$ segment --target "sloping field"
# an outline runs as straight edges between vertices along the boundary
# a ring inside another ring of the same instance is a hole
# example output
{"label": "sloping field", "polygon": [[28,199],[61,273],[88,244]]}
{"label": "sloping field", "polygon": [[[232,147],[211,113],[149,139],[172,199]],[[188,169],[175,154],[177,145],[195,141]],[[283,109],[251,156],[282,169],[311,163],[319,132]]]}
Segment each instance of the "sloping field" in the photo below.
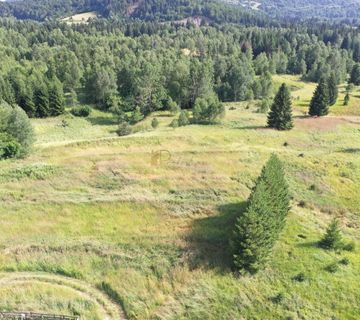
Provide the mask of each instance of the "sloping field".
{"label": "sloping field", "polygon": [[90,12],[86,12],[78,14],[76,14],[72,16],[61,19],[62,21],[67,23],[70,24],[79,24],[86,23],[91,19],[95,19],[98,17],[98,13],[94,11]]}
{"label": "sloping field", "polygon": [[[155,114],[161,124],[157,130],[151,130],[151,116],[137,126],[137,133],[120,139],[112,131],[117,127],[107,113],[95,112],[88,120],[64,116],[57,119],[33,120],[38,140],[33,154],[27,159],[1,162],[0,183],[0,310],[25,310],[60,314],[81,315],[83,319],[119,319],[122,307],[126,318],[137,319],[357,319],[360,312],[360,269],[360,210],[360,127],[358,100],[354,92],[350,107],[335,106],[330,117],[311,119],[303,116],[315,85],[301,82],[297,78],[278,76],[275,82],[285,81],[293,86],[295,110],[295,129],[289,132],[277,132],[266,128],[266,115],[257,113],[255,103],[236,103],[227,105],[227,114],[220,124],[212,126],[195,125],[174,129],[169,127],[172,117],[165,112]],[[293,198],[291,212],[284,232],[274,251],[272,260],[267,269],[252,277],[238,277],[232,272],[228,245],[233,219],[242,212],[255,179],[271,153],[276,153],[284,162]],[[333,216],[340,219],[345,241],[356,243],[355,251],[332,252],[321,249],[316,244]],[[328,266],[336,263],[339,267],[335,273],[328,272]],[[304,282],[294,280],[299,273],[304,273]],[[67,120],[68,126],[61,126],[62,120]],[[339,263],[346,258],[349,264]]]}

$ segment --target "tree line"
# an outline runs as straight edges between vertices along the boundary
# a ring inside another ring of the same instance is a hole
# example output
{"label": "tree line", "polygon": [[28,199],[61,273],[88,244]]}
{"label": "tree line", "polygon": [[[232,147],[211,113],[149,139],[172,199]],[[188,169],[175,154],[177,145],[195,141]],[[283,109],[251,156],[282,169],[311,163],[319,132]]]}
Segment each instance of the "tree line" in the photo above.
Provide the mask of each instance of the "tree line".
{"label": "tree line", "polygon": [[182,26],[167,24],[145,23],[138,24],[128,23],[95,22],[81,26],[73,26],[52,22],[41,24],[20,21],[0,20],[0,36],[3,46],[3,63],[0,69],[0,98],[10,104],[17,103],[32,117],[56,116],[64,111],[65,97],[68,105],[80,103],[94,104],[105,110],[114,110],[121,104],[122,112],[130,113],[140,112],[143,117],[156,110],[170,109],[175,102],[180,109],[193,108],[197,99],[215,95],[221,101],[238,101],[267,98],[273,95],[271,75],[278,73],[300,74],[306,80],[318,81],[323,77],[331,77],[338,84],[346,79],[347,75],[357,68],[355,56],[359,36],[353,32],[347,41],[346,31],[328,28],[316,35],[304,28],[270,28],[244,27],[232,25],[206,26]]}

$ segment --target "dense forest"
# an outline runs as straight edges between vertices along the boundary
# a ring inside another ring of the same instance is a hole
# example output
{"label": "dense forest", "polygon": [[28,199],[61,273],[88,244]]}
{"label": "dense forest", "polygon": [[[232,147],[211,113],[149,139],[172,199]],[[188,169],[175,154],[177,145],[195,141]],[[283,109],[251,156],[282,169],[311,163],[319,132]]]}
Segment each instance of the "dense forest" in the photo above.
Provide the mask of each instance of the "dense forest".
{"label": "dense forest", "polygon": [[304,80],[316,81],[334,74],[337,83],[344,82],[356,63],[360,62],[360,37],[356,30],[329,28],[325,26],[315,34],[307,29],[243,27],[234,25],[206,26],[198,27],[192,24],[185,27],[174,24],[164,24],[151,22],[117,23],[108,23],[102,20],[93,22],[88,25],[71,26],[56,22],[43,23],[2,20],[0,37],[2,42],[3,62],[0,72],[0,86],[1,98],[9,104],[18,104],[31,117],[55,116],[64,112],[64,94],[69,105],[75,105],[78,100],[109,110],[120,103],[124,112],[140,111],[143,117],[153,111],[168,108],[175,103],[182,108],[192,108],[197,98],[211,95],[223,101],[238,101],[267,98],[272,95],[271,73],[301,74]]}
{"label": "dense forest", "polygon": [[151,0],[144,1],[138,0],[84,0],[80,1],[68,0],[63,1],[51,0],[17,0],[0,3],[0,16],[7,17],[13,16],[19,19],[29,19],[41,21],[64,17],[76,13],[91,11],[95,11],[104,18],[114,18],[118,19],[139,18],[145,20],[173,21],[195,16],[201,16],[215,23],[222,23],[227,22],[257,25],[286,23],[294,21],[298,23],[304,20],[314,19],[321,20],[325,19],[332,23],[336,21],[353,25],[359,22],[360,3],[356,0],[352,0],[345,3],[341,0],[323,0],[319,1],[303,0],[294,2],[287,0],[261,0],[257,1],[241,0]]}

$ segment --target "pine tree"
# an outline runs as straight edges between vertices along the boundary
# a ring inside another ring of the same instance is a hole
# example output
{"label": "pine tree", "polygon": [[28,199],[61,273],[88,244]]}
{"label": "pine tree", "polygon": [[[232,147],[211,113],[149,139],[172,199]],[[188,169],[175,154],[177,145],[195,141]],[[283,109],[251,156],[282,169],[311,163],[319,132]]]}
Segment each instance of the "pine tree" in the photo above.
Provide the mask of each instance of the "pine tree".
{"label": "pine tree", "polygon": [[335,104],[338,98],[338,93],[337,80],[334,73],[332,73],[328,80],[328,97],[329,105],[332,106]]}
{"label": "pine tree", "polygon": [[235,224],[234,236],[231,243],[234,256],[234,264],[240,273],[255,273],[263,267],[268,259],[272,249],[284,226],[289,209],[290,198],[289,197],[288,186],[285,179],[282,165],[277,156],[273,155],[264,167],[249,198],[247,207],[244,213],[239,216]]}
{"label": "pine tree", "polygon": [[342,238],[338,220],[334,219],[330,224],[327,229],[325,234],[321,240],[320,243],[321,246],[326,249],[337,249],[341,247],[342,243]]}
{"label": "pine tree", "polygon": [[328,114],[328,89],[325,81],[321,80],[318,85],[315,91],[312,99],[310,105],[309,111],[309,115],[314,116],[324,116]]}
{"label": "pine tree", "polygon": [[268,116],[268,125],[270,128],[274,128],[278,130],[289,130],[293,128],[292,113],[291,98],[290,93],[285,83],[284,82],[280,88],[275,98]]}
{"label": "pine tree", "polygon": [[349,106],[348,105],[350,101],[350,97],[349,93],[346,93],[345,98],[344,96],[344,101],[343,105],[345,106]]}
{"label": "pine tree", "polygon": [[58,80],[50,86],[49,91],[49,102],[50,114],[53,116],[57,116],[64,113],[65,110],[64,105],[64,100],[63,89],[61,84]]}

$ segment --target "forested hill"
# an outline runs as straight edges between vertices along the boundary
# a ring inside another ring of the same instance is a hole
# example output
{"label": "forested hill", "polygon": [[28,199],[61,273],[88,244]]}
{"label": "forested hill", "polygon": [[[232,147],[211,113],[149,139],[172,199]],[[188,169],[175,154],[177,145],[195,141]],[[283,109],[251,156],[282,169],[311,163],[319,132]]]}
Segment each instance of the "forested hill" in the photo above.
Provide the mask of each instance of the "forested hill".
{"label": "forested hill", "polygon": [[270,16],[290,21],[295,20],[315,18],[331,20],[346,20],[350,23],[357,23],[360,17],[360,0],[279,0],[223,0],[223,1],[254,9],[257,11],[264,12]]}
{"label": "forested hill", "polygon": [[24,20],[29,19],[40,21],[55,19],[68,16],[78,13],[90,11],[95,11],[101,16],[105,18],[111,18],[122,19],[135,18],[148,21],[180,21],[187,18],[196,17],[202,18],[202,21],[218,23],[224,23],[228,22],[249,25],[256,25],[260,26],[269,25],[269,19],[263,14],[235,4],[227,4],[223,2],[215,0],[78,0],[16,0],[18,1],[4,2],[0,3],[0,16],[5,17],[13,17]]}

